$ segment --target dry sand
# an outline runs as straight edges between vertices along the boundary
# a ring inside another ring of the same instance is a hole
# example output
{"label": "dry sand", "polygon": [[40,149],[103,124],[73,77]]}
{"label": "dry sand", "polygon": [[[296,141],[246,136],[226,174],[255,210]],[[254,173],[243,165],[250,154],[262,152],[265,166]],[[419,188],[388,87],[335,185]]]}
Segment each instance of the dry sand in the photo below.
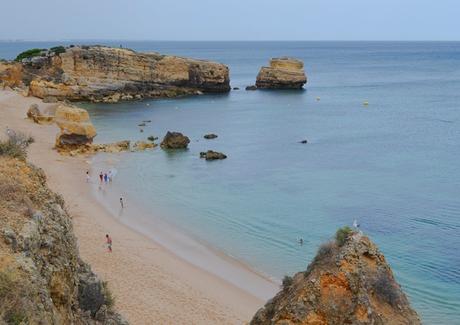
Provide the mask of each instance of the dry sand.
{"label": "dry sand", "polygon": [[[13,91],[0,91],[0,132],[3,133],[6,127],[28,133],[36,139],[30,147],[28,157],[30,162],[44,169],[47,176],[49,186],[55,191],[63,195],[69,210],[73,218],[74,230],[77,237],[82,258],[91,264],[94,271],[102,278],[108,282],[116,298],[116,307],[131,324],[243,324],[249,321],[254,313],[264,304],[264,297],[254,295],[245,290],[245,280],[249,287],[253,281],[265,287],[262,296],[274,293],[277,289],[275,284],[236,264],[232,267],[239,267],[240,276],[237,281],[244,281],[237,286],[179,257],[150,238],[118,222],[96,199],[86,182],[85,171],[90,168],[87,157],[63,157],[52,149],[58,129],[55,125],[38,125],[25,118],[28,107],[33,103],[37,103],[43,108],[53,104],[45,104],[36,98],[25,97]],[[110,233],[114,241],[114,250],[111,254],[106,251],[104,238],[106,233]]]}

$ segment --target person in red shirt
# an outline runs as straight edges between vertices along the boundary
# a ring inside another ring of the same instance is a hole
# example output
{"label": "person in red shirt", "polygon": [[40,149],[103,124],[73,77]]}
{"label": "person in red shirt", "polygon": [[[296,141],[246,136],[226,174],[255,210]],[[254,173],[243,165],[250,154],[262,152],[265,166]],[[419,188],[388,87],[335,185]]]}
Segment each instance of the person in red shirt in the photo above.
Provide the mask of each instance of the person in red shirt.
{"label": "person in red shirt", "polygon": [[111,253],[112,251],[112,241],[111,237],[107,234],[106,235],[106,240],[108,251],[109,252]]}

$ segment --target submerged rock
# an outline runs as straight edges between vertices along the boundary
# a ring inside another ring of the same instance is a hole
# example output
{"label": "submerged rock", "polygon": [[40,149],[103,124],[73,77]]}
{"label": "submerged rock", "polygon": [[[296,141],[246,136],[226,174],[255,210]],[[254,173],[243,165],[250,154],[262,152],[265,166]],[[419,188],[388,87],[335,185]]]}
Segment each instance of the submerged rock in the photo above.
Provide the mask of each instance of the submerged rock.
{"label": "submerged rock", "polygon": [[227,157],[226,155],[220,152],[216,152],[211,150],[206,151],[208,152],[200,152],[200,158],[203,158],[207,160],[217,160],[226,159]]}
{"label": "submerged rock", "polygon": [[308,142],[309,141],[305,139],[298,142],[302,144],[307,144]]}
{"label": "submerged rock", "polygon": [[210,133],[212,134],[207,134],[203,136],[205,139],[214,139],[218,137],[216,134]]}
{"label": "submerged rock", "polygon": [[134,151],[142,151],[144,150],[153,148],[157,146],[158,145],[151,142],[139,141],[138,141],[134,143],[133,148]]}
{"label": "submerged rock", "polygon": [[356,232],[349,232],[337,237],[337,241],[332,241],[321,245],[316,256],[305,272],[299,272],[293,277],[284,277],[282,290],[262,308],[258,311],[250,323],[252,325],[285,324],[295,325],[300,324],[322,325],[331,324],[395,324],[421,325],[421,322],[417,314],[411,307],[407,298],[396,281],[390,267],[376,246],[368,238]]}
{"label": "submerged rock", "polygon": [[179,132],[172,132],[168,131],[163,140],[161,143],[161,147],[164,149],[183,149],[187,148],[188,144],[190,143],[190,139],[186,136]]}
{"label": "submerged rock", "polygon": [[251,86],[247,86],[245,89],[246,91],[250,91],[257,90],[257,87],[254,85],[249,85]]}
{"label": "submerged rock", "polygon": [[303,62],[297,59],[283,57],[281,58],[274,58],[270,60],[270,67],[262,67],[257,77],[256,82],[257,88],[274,89],[300,89],[307,81],[306,75],[303,68]]}

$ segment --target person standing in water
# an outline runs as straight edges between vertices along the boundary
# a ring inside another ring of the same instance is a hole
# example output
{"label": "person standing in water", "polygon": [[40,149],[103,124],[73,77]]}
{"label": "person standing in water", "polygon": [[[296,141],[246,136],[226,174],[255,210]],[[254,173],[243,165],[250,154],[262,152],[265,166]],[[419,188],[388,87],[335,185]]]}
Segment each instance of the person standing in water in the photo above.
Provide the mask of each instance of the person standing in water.
{"label": "person standing in water", "polygon": [[120,198],[120,202],[121,208],[124,208],[123,198],[121,196]]}
{"label": "person standing in water", "polygon": [[108,252],[110,252],[111,254],[112,250],[112,241],[111,237],[107,234],[106,235],[106,240]]}

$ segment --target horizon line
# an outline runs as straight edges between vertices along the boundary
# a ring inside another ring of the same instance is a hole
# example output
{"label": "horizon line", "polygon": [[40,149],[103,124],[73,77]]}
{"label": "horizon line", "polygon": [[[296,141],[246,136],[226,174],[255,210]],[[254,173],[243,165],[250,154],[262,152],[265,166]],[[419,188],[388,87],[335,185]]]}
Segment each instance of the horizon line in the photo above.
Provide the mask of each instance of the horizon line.
{"label": "horizon line", "polygon": [[114,42],[112,41],[133,42],[460,42],[460,40],[441,40],[419,39],[396,40],[392,39],[372,40],[354,40],[350,39],[346,40],[336,40],[332,39],[316,40],[302,40],[298,39],[286,40],[269,39],[259,40],[193,40],[186,40],[146,39],[126,39],[104,38],[86,38],[64,39],[21,39],[0,39],[0,42],[66,42],[79,41],[77,42],[86,41],[107,41]]}

